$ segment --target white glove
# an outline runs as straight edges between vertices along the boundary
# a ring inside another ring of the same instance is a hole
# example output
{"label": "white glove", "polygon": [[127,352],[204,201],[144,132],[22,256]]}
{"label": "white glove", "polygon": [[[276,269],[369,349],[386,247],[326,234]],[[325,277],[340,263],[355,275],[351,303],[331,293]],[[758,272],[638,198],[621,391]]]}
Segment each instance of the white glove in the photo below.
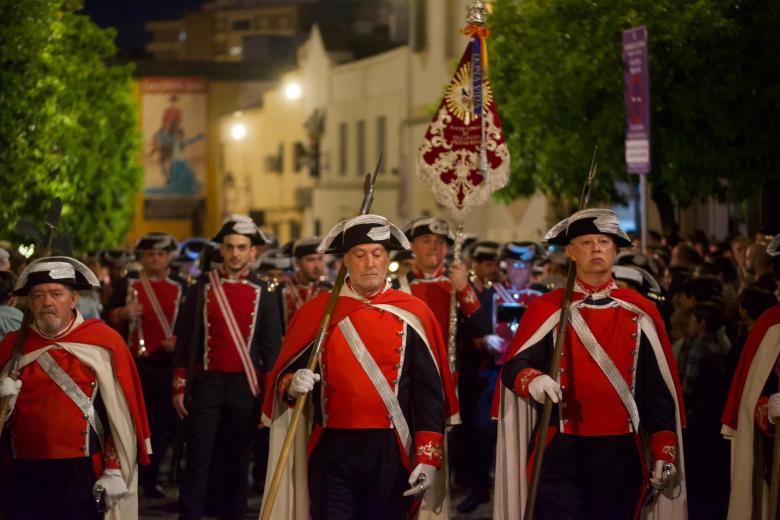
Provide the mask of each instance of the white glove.
{"label": "white glove", "polygon": [[488,335],[484,336],[484,341],[488,349],[494,353],[501,353],[504,345],[505,341],[501,336],[493,334]]}
{"label": "white glove", "polygon": [[419,463],[413,470],[408,480],[411,487],[403,493],[403,496],[410,496],[422,494],[432,485],[436,470],[435,466],[429,464]]}
{"label": "white glove", "polygon": [[106,507],[106,511],[110,510],[124,497],[128,494],[128,488],[123,478],[119,469],[105,469],[101,477],[95,482],[93,488],[93,495],[100,485],[104,490],[104,499]]}
{"label": "white glove", "polygon": [[557,403],[561,400],[562,396],[560,385],[556,382],[548,375],[542,374],[533,379],[528,386],[529,393],[534,400],[543,404],[545,399],[545,395],[549,396],[553,403]]}
{"label": "white glove", "polygon": [[304,368],[296,371],[293,376],[292,380],[288,389],[288,396],[292,399],[296,399],[301,395],[312,391],[316,382],[320,381],[320,375],[315,373],[308,369]]}
{"label": "white glove", "polygon": [[676,475],[677,471],[676,467],[674,464],[661,460],[655,462],[650,482],[655,489],[662,490],[666,488]]}
{"label": "white glove", "polygon": [[767,414],[768,412],[768,419],[770,423],[775,424],[777,420],[780,415],[780,393],[775,393],[769,396]]}
{"label": "white glove", "polygon": [[14,408],[16,401],[22,385],[22,381],[18,379],[14,380],[9,377],[5,377],[0,382],[0,398],[9,398],[8,407],[8,414],[10,414]]}

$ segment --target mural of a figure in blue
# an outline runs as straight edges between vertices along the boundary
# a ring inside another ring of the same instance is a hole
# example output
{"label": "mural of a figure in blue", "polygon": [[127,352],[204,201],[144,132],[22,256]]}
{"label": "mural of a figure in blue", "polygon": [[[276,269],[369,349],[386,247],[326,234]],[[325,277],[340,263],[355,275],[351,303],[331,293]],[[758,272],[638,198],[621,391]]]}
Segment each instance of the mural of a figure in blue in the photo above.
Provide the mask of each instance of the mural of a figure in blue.
{"label": "mural of a figure in blue", "polygon": [[195,195],[201,191],[201,186],[196,177],[195,173],[187,162],[186,151],[188,146],[205,138],[202,133],[187,139],[181,124],[181,112],[176,106],[176,97],[172,96],[171,105],[164,113],[161,127],[155,134],[149,156],[157,155],[162,176],[165,181],[165,186],[148,187],[144,190],[148,194],[162,194]]}

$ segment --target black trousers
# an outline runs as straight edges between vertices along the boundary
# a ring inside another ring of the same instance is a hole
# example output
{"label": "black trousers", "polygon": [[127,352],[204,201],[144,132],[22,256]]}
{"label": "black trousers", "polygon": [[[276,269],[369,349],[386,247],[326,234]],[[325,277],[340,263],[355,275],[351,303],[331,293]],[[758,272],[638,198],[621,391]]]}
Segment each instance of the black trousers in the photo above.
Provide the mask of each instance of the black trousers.
{"label": "black trousers", "polygon": [[96,479],[90,457],[66,459],[12,460],[7,480],[5,520],[99,520],[104,517],[97,509],[92,493],[92,488]]}
{"label": "black trousers", "polygon": [[394,432],[390,430],[358,430],[325,428],[309,460],[309,484],[311,503],[310,515],[313,520],[404,520],[412,503],[412,499],[401,496],[408,487],[408,473],[401,460]]}
{"label": "black trousers", "polygon": [[198,519],[205,514],[207,497],[210,502],[209,514],[222,519],[245,519],[248,494],[248,476],[252,437],[257,427],[259,404],[252,395],[244,374],[233,374],[210,372],[201,372],[192,382],[192,398],[189,404],[186,431],[186,463],[180,484],[180,519]]}
{"label": "black trousers", "polygon": [[489,498],[492,485],[490,474],[494,459],[497,433],[497,427],[491,416],[493,396],[498,376],[499,370],[496,365],[481,368],[473,373],[461,374],[462,380],[460,385],[461,395],[461,412],[465,445],[461,446],[462,452],[463,473],[471,488],[471,495],[481,499]]}
{"label": "black trousers", "polygon": [[535,517],[539,520],[630,520],[634,517],[642,485],[642,471],[638,451],[632,435],[590,437],[556,434],[546,449],[541,474]]}
{"label": "black trousers", "polygon": [[165,352],[158,352],[150,358],[137,358],[136,363],[144,395],[151,434],[152,452],[150,464],[139,466],[139,484],[144,489],[151,489],[156,485],[161,462],[172,443],[175,435],[176,421],[176,414],[172,404],[172,354]]}

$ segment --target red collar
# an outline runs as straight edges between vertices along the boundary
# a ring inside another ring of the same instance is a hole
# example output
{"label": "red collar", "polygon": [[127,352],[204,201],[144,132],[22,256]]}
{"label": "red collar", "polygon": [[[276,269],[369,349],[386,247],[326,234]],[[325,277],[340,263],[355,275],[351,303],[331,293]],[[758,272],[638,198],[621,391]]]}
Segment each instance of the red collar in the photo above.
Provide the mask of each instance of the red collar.
{"label": "red collar", "polygon": [[242,271],[237,274],[230,274],[225,270],[223,266],[221,266],[216,270],[220,278],[237,279],[245,279],[249,277],[250,271],[249,266],[245,267]]}
{"label": "red collar", "polygon": [[435,278],[440,277],[445,275],[445,266],[443,265],[438,268],[431,274],[427,274],[422,271],[417,264],[414,264],[412,271],[414,278]]}
{"label": "red collar", "polygon": [[596,286],[591,285],[586,283],[579,278],[577,278],[577,283],[583,290],[584,288],[585,293],[589,295],[597,293],[601,293],[605,292],[614,285],[614,281],[611,278],[606,282],[600,285]]}

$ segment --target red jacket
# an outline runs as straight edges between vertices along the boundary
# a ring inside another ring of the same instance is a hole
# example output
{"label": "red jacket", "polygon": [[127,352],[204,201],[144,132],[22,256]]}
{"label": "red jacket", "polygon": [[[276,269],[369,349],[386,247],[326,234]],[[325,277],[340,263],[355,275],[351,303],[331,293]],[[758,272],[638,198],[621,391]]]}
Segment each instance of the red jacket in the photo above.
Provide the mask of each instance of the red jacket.
{"label": "red jacket", "polygon": [[[20,375],[23,385],[18,397],[11,421],[10,429],[16,458],[31,459],[55,459],[88,456],[88,439],[89,423],[80,410],[41,367],[36,361],[23,367]],[[75,343],[110,351],[114,376],[125,399],[138,443],[138,458],[141,463],[149,463],[147,447],[150,434],[142,390],[133,359],[127,346],[118,334],[100,320],[91,319],[79,324],[55,341],[59,343]],[[50,355],[88,397],[93,397],[99,384],[94,371],[74,355],[62,349],[49,349]],[[34,352],[55,342],[30,329],[22,350],[22,355]],[[15,342],[20,332],[16,331],[8,335],[0,344],[0,365],[5,365],[10,359]]]}

